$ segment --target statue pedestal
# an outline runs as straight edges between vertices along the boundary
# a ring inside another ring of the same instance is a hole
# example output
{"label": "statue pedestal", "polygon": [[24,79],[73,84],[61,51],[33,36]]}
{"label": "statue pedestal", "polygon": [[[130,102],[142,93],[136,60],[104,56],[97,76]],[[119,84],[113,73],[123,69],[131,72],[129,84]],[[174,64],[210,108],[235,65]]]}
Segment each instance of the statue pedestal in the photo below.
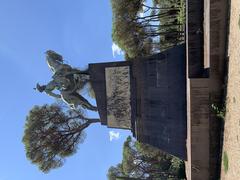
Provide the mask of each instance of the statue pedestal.
{"label": "statue pedestal", "polygon": [[97,105],[102,124],[112,128],[130,129],[138,141],[150,144],[182,159],[186,160],[187,119],[186,112],[186,80],[185,45],[181,45],[171,49],[149,57],[136,59],[132,61],[114,62],[105,63],[89,64],[90,80],[96,96]]}

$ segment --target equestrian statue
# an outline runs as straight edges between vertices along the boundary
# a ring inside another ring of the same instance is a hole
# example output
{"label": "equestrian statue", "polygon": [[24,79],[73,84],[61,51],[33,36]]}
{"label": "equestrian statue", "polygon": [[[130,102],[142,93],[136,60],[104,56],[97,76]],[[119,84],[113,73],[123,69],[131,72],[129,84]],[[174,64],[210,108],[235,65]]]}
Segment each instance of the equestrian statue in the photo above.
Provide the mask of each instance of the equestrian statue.
{"label": "equestrian statue", "polygon": [[[51,50],[47,50],[49,51],[46,51],[46,60],[49,67],[53,73],[52,80],[48,83],[45,85],[41,85],[37,83],[36,88],[39,92],[44,92],[50,96],[63,100],[69,107],[73,109],[77,109],[79,105],[80,106],[86,109],[94,111],[97,111],[97,107],[88,102],[88,100],[83,97],[79,92],[88,83],[90,83],[90,76],[88,70],[89,69],[82,71],[76,68],[72,68],[69,64],[64,63],[63,57],[57,53]],[[57,89],[60,93],[59,94],[52,92]]]}

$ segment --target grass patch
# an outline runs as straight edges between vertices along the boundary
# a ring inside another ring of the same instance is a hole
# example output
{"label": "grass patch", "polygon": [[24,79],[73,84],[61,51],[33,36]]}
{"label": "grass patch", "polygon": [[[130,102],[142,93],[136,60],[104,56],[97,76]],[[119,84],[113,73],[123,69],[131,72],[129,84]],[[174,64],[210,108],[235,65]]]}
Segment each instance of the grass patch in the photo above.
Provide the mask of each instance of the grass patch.
{"label": "grass patch", "polygon": [[239,14],[239,19],[238,24],[240,30],[240,16]]}
{"label": "grass patch", "polygon": [[223,160],[224,172],[227,173],[229,167],[229,163],[228,156],[226,151],[224,151],[223,158]]}

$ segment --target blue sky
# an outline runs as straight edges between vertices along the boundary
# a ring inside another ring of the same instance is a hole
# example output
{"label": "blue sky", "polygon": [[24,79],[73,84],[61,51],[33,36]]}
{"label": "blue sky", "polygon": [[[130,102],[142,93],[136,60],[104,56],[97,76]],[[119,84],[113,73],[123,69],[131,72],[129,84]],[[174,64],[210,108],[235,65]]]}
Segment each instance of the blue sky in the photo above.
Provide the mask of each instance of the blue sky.
{"label": "blue sky", "polygon": [[84,143],[79,145],[79,150],[75,155],[67,159],[65,165],[58,169],[52,171],[48,174],[43,173],[38,170],[37,166],[33,165],[27,160],[25,155],[24,146],[21,141],[23,135],[25,119],[28,112],[34,105],[40,105],[46,103],[52,103],[54,100],[44,94],[40,94],[32,89],[37,82],[44,84],[49,81],[51,77],[51,73],[45,61],[44,52],[49,49],[55,50],[63,55],[67,62],[76,67],[86,67],[88,63],[124,60],[120,54],[113,57],[112,49],[111,30],[111,9],[110,0],[63,0],[59,1],[55,0],[0,0],[0,73],[1,91],[0,95],[1,103],[0,120],[1,124],[0,137],[0,157],[1,161],[0,166],[0,180],[64,180],[68,179],[85,180],[105,180],[107,171],[110,166],[119,163],[122,157],[122,145],[127,136],[130,132],[123,130],[113,130],[120,133],[118,140],[114,139],[110,142],[109,133],[112,130],[100,125],[93,125],[86,131],[87,137]]}

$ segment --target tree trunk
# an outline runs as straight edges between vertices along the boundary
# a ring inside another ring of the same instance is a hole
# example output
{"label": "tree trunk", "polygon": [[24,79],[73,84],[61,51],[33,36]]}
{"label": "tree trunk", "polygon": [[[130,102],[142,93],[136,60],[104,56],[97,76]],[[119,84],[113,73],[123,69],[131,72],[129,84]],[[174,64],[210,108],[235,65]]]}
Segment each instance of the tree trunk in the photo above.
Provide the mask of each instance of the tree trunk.
{"label": "tree trunk", "polygon": [[[79,128],[76,128],[74,132],[80,132],[87,128],[88,126],[94,123],[96,123],[100,122],[100,119],[92,119],[86,118],[83,120],[87,120],[87,122],[86,122],[78,127]],[[84,118],[80,118],[82,119]]]}

